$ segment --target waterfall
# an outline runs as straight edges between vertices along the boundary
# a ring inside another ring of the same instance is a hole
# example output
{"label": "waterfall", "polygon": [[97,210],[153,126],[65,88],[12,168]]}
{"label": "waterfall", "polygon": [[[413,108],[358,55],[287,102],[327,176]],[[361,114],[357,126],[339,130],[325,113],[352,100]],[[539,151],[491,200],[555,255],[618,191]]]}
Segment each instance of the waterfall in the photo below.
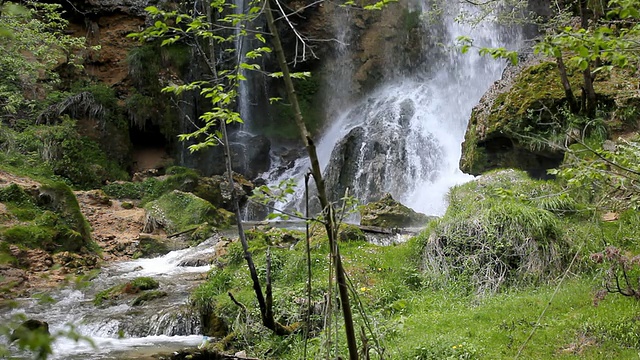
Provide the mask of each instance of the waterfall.
{"label": "waterfall", "polygon": [[[443,17],[445,33],[443,43],[450,48],[444,58],[426,61],[430,68],[408,71],[409,75],[395,76],[356,104],[342,111],[317,143],[317,149],[329,193],[334,201],[339,200],[347,189],[362,202],[376,201],[386,192],[415,210],[431,215],[442,215],[446,209],[446,194],[452,186],[471,180],[472,176],[462,173],[458,165],[461,154],[461,146],[472,109],[489,86],[501,76],[507,61],[481,57],[476,53],[462,54],[453,47],[458,36],[471,35],[478,46],[515,48],[521,41],[519,31],[513,31],[487,21],[473,26],[456,22],[456,16],[463,11],[473,11],[456,2],[447,2]],[[293,178],[300,182],[309,167],[308,159],[301,159],[288,170],[268,179],[273,183]],[[292,199],[303,198],[300,190]],[[431,52],[430,48],[423,48],[422,52]],[[428,4],[422,3],[421,8],[426,9]]]}

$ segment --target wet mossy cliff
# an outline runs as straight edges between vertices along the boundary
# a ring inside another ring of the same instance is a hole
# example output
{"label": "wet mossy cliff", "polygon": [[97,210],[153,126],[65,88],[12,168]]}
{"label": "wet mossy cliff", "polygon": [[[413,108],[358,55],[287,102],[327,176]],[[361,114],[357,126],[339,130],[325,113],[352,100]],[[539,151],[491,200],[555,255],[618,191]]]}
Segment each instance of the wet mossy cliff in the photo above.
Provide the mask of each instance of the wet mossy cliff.
{"label": "wet mossy cliff", "polygon": [[[502,79],[493,84],[473,110],[462,147],[461,169],[465,172],[477,175],[496,168],[514,168],[524,170],[536,177],[545,177],[547,169],[556,167],[563,161],[565,148],[572,143],[571,137],[596,137],[602,140],[637,131],[640,108],[640,96],[637,92],[638,78],[630,73],[614,70],[608,73],[602,72],[596,76],[594,85],[598,101],[598,109],[595,119],[570,113],[556,63],[551,59],[532,57],[516,66],[510,66],[504,71]],[[579,98],[582,74],[579,70],[570,68],[568,74],[574,92]]]}

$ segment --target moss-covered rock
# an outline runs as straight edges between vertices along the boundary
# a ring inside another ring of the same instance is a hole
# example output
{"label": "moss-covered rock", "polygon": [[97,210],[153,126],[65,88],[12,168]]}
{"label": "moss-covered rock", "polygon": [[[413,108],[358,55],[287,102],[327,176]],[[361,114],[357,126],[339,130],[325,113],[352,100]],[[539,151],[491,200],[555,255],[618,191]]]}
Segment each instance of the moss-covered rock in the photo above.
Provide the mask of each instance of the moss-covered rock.
{"label": "moss-covered rock", "polygon": [[132,301],[131,305],[133,306],[137,306],[144,305],[145,303],[159,298],[168,296],[168,293],[164,291],[152,290],[154,291],[149,291],[145,292],[138,296]]}
{"label": "moss-covered rock", "polygon": [[413,210],[394,200],[390,194],[386,194],[379,201],[370,203],[361,207],[360,211],[361,217],[361,225],[389,228],[420,226],[425,226],[430,217],[423,214],[418,213]]}
{"label": "moss-covered rock", "polygon": [[91,238],[91,228],[81,212],[76,197],[70,188],[63,183],[50,183],[35,187],[23,188],[15,184],[0,189],[0,202],[4,203],[7,210],[4,220],[0,225],[0,240],[8,243],[31,248],[40,248],[52,252],[58,252],[65,251],[78,252],[97,249]]}
{"label": "moss-covered rock", "polygon": [[[577,133],[595,131],[611,134],[637,129],[638,124],[632,114],[637,113],[640,96],[629,90],[638,86],[638,78],[625,72],[615,70],[609,73],[599,73],[594,83],[600,107],[600,113],[606,121],[602,124],[595,123],[588,119],[573,115],[566,109],[568,107],[556,63],[542,59],[531,59],[517,67],[508,68],[502,80],[493,85],[483,97],[472,113],[465,137],[460,165],[463,171],[473,174],[479,174],[495,168],[515,168],[528,171],[531,175],[544,177],[548,168],[557,167],[563,160],[562,146],[552,146],[553,143],[565,144],[567,129],[576,129]],[[583,74],[576,69],[568,68],[569,80],[578,97]]]}
{"label": "moss-covered rock", "polygon": [[162,228],[169,232],[177,232],[186,230],[207,222],[217,227],[224,227],[229,225],[223,215],[209,202],[190,193],[187,193],[177,190],[165,194],[156,200],[146,204],[144,207],[147,212],[147,220],[145,226],[145,232],[152,232],[158,228]]}
{"label": "moss-covered rock", "polygon": [[430,223],[428,229],[419,236],[423,242],[423,267],[432,278],[450,283],[468,284],[470,288],[479,293],[493,293],[508,285],[535,284],[558,275],[571,256],[571,246],[565,238],[560,220],[555,213],[568,214],[577,207],[574,201],[560,193],[557,183],[532,180],[523,171],[503,170],[484,175],[475,181],[453,188],[449,196],[450,205],[443,217]]}
{"label": "moss-covered rock", "polygon": [[138,258],[143,257],[145,258],[150,257],[161,256],[166,254],[171,251],[168,245],[168,240],[164,237],[157,236],[149,234],[140,234],[138,240],[138,244],[136,253],[134,254],[134,258]]}
{"label": "moss-covered rock", "polygon": [[[149,277],[138,277],[126,283],[114,286],[97,293],[94,298],[94,304],[97,306],[102,305],[104,301],[109,300],[113,301],[118,299],[124,295],[129,294],[136,294],[142,291],[153,290],[159,287],[158,281]],[[158,292],[155,298],[160,297]]]}
{"label": "moss-covered rock", "polygon": [[367,239],[364,233],[361,229],[354,225],[350,224],[342,224],[339,229],[338,238],[342,241],[366,241]]}
{"label": "moss-covered rock", "polygon": [[[231,194],[228,183],[227,176],[219,175],[215,175],[213,176],[199,179],[198,183],[192,192],[199,197],[208,201],[216,207],[225,209],[229,211],[233,211],[233,205],[231,202]],[[233,175],[235,192],[239,199],[239,202],[241,206],[246,203],[249,195],[253,192],[254,184],[241,175],[234,172]]]}
{"label": "moss-covered rock", "polygon": [[229,330],[227,325],[223,318],[211,312],[208,316],[203,319],[203,333],[207,336],[219,338],[223,338],[227,335]]}

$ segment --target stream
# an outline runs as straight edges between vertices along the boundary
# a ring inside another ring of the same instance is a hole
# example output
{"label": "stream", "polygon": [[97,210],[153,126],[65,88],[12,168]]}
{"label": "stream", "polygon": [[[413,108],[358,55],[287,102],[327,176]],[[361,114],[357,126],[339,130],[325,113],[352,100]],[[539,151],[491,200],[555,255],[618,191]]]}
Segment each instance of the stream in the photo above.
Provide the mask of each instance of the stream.
{"label": "stream", "polygon": [[[3,318],[8,319],[19,314],[24,314],[27,318],[48,321],[51,334],[68,329],[71,325],[77,333],[90,338],[95,346],[86,341],[76,342],[64,336],[58,337],[53,345],[54,354],[50,359],[119,359],[175,350],[185,347],[199,345],[203,339],[200,334],[200,322],[198,314],[194,313],[187,304],[189,292],[205,279],[206,273],[212,266],[180,266],[180,263],[186,260],[211,256],[216,242],[220,241],[220,237],[212,237],[198,246],[181,250],[173,251],[161,257],[135,260],[109,264],[103,267],[97,277],[90,282],[87,287],[80,289],[71,286],[48,293],[45,301],[34,298],[17,299],[18,303],[16,309],[3,313]],[[93,300],[97,292],[142,276],[152,277],[160,283],[158,290],[167,292],[168,296],[151,301],[139,306],[131,306],[129,301],[118,301],[115,306],[105,305],[95,306]],[[15,356],[31,358],[29,354],[23,353]],[[18,351],[12,346],[11,351]]]}

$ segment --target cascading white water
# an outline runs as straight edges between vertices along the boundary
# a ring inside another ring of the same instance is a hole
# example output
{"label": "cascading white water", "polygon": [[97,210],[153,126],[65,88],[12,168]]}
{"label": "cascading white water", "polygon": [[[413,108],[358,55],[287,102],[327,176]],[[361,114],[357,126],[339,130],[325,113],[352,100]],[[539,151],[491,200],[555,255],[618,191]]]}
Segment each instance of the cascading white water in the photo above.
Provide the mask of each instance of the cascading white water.
{"label": "cascading white water", "polygon": [[[367,96],[358,104],[344,111],[332,124],[317,144],[319,157],[329,191],[335,201],[340,198],[346,187],[350,187],[350,194],[365,202],[376,200],[384,193],[391,193],[393,197],[418,211],[431,215],[442,215],[446,208],[446,194],[452,186],[470,180],[472,176],[463,174],[459,169],[461,146],[472,109],[492,83],[500,77],[506,61],[482,58],[475,52],[463,54],[452,47],[459,35],[471,35],[478,46],[516,48],[521,40],[518,32],[507,33],[505,29],[486,21],[473,27],[455,21],[455,17],[464,8],[456,2],[447,2],[444,19],[447,34],[445,41],[451,48],[446,59],[437,65],[435,70],[413,71],[411,77],[395,78]],[[308,159],[300,159],[292,168],[269,181],[276,183],[283,179],[296,179],[300,182],[309,167]],[[292,198],[301,199],[303,194],[299,193]]]}
{"label": "cascading white water", "polygon": [[[152,353],[175,350],[183,347],[198,345],[202,340],[199,317],[187,303],[190,291],[204,279],[203,274],[210,270],[211,266],[181,266],[185,260],[210,256],[218,239],[214,237],[195,247],[171,252],[164,256],[150,259],[141,259],[112,264],[102,269],[100,275],[85,289],[66,288],[50,293],[55,302],[41,302],[34,298],[18,299],[19,308],[11,311],[2,313],[2,317],[8,319],[18,314],[24,314],[25,318],[30,318],[47,321],[52,334],[68,329],[69,325],[73,326],[76,332],[91,339],[95,347],[85,341],[76,342],[64,336],[60,337],[54,342],[52,359],[119,359],[133,350]],[[95,306],[92,301],[96,293],[116,284],[121,284],[141,276],[152,277],[160,283],[159,290],[168,292],[167,296],[141,306],[132,306],[126,302],[113,306]],[[24,353],[24,358],[30,357]]]}

